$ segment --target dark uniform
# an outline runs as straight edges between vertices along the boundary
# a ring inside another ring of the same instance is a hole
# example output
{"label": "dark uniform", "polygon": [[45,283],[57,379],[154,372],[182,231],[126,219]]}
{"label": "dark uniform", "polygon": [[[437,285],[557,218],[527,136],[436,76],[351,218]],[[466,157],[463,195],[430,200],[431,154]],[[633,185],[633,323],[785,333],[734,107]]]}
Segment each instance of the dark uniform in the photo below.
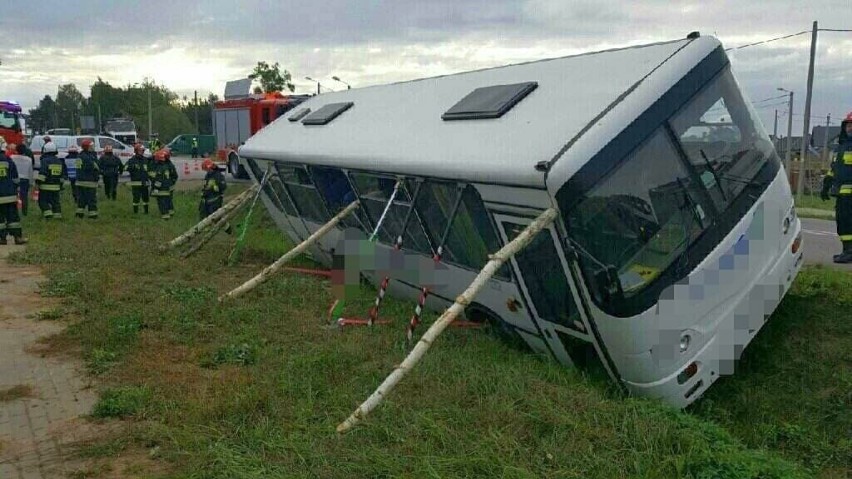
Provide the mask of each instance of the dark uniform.
{"label": "dark uniform", "polygon": [[172,183],[169,188],[168,205],[170,215],[174,215],[175,212],[174,207],[174,193],[175,187],[178,177],[178,173],[176,167],[170,158],[170,153],[166,152],[166,157],[165,164],[169,167],[170,175],[172,179]]}
{"label": "dark uniform", "polygon": [[191,147],[191,157],[194,158],[198,158],[198,141],[197,137],[192,138]]}
{"label": "dark uniform", "polygon": [[67,172],[66,165],[63,159],[58,158],[55,152],[46,152],[42,155],[40,169],[36,179],[36,184],[39,190],[39,196],[38,203],[45,219],[55,218],[58,219],[62,218],[61,209],[60,192],[63,186],[63,179],[67,177]]}
{"label": "dark uniform", "polygon": [[22,237],[22,231],[20,219],[17,206],[18,194],[18,186],[19,180],[16,166],[13,160],[0,151],[0,244],[7,245],[7,234],[11,234],[15,239],[15,244],[22,244],[26,242]]}
{"label": "dark uniform", "polygon": [[142,204],[144,213],[148,214],[149,192],[148,186],[149,182],[149,160],[141,154],[138,153],[129,159],[124,169],[129,173],[130,177],[129,185],[131,189],[133,200],[133,209],[134,213],[138,213],[139,205]]}
{"label": "dark uniform", "polygon": [[117,196],[117,188],[119,176],[123,173],[124,167],[119,157],[111,153],[104,153],[99,160],[99,166],[103,177],[105,192],[107,199],[116,200]]}
{"label": "dark uniform", "polygon": [[83,219],[88,209],[88,217],[95,220],[98,217],[97,204],[97,189],[100,176],[100,170],[96,153],[89,151],[83,151],[77,162],[77,205],[76,216]]}
{"label": "dark uniform", "polygon": [[200,206],[200,219],[205,218],[223,206],[223,197],[226,187],[225,178],[221,171],[216,168],[206,173],[202,190],[202,202]]}
{"label": "dark uniform", "polygon": [[77,174],[77,165],[79,161],[79,155],[77,150],[69,150],[64,160],[66,167],[66,177],[69,181],[73,198],[76,205],[78,192],[76,184]]}
{"label": "dark uniform", "polygon": [[841,132],[839,138],[838,150],[830,169],[824,181],[821,196],[823,200],[829,199],[829,195],[836,197],[835,215],[837,231],[843,246],[842,253],[834,257],[834,263],[852,263],[852,135],[848,132],[852,127],[852,114],[851,112],[841,124]]}
{"label": "dark uniform", "polygon": [[149,174],[152,185],[151,195],[155,197],[157,201],[158,208],[163,219],[170,219],[172,212],[171,197],[172,191],[176,178],[176,172],[174,166],[171,162],[163,161],[155,161],[152,165]]}

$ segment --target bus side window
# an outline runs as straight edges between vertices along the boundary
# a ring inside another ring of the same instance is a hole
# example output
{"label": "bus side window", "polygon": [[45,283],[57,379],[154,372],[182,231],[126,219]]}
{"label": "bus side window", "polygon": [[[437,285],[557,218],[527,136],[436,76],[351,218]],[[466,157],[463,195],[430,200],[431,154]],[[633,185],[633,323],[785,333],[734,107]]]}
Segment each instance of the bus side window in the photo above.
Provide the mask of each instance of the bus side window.
{"label": "bus side window", "polygon": [[284,183],[287,190],[292,197],[296,208],[302,217],[321,224],[325,223],[331,218],[323,200],[310,178],[306,170],[302,167],[293,167],[276,163],[279,174]]}
{"label": "bus side window", "polygon": [[262,119],[262,123],[265,127],[267,125],[271,122],[270,115],[270,107],[265,107],[261,109]]}

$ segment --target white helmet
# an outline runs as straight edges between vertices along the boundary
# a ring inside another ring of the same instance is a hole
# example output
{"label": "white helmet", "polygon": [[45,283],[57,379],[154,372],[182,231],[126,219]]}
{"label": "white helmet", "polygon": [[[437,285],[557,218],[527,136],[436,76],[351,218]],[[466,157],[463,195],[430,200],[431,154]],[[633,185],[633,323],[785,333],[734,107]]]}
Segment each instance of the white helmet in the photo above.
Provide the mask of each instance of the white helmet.
{"label": "white helmet", "polygon": [[57,149],[56,144],[51,141],[52,142],[45,143],[43,147],[43,153],[57,153]]}

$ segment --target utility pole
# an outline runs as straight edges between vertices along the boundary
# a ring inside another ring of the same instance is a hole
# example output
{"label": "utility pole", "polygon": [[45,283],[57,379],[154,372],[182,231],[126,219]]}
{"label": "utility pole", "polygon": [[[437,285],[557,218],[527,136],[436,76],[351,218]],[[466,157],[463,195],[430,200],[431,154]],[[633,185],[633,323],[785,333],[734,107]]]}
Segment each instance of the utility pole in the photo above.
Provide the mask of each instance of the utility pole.
{"label": "utility pole", "polygon": [[99,135],[102,131],[103,127],[101,112],[101,107],[99,103],[97,103],[98,120],[98,124],[96,130]]}
{"label": "utility pole", "polygon": [[823,147],[823,154],[820,156],[823,156],[823,161],[827,160],[829,156],[828,151],[829,135],[829,131],[831,119],[830,114],[828,114],[826,119],[826,123],[824,136]]}
{"label": "utility pole", "polygon": [[797,185],[797,201],[800,202],[803,193],[806,157],[807,150],[809,142],[808,137],[810,126],[811,104],[813,90],[814,68],[818,28],[818,22],[814,20],[813,25],[809,67],[808,72],[807,87],[804,114],[802,143],[801,154],[801,167]]}
{"label": "utility pole", "polygon": [[198,103],[197,90],[195,90],[194,93],[194,97],[195,129],[196,135],[200,134],[199,126],[198,107]]}
{"label": "utility pole", "polygon": [[788,116],[787,136],[786,143],[786,148],[784,162],[784,168],[789,176],[790,172],[790,168],[792,143],[792,128],[793,106],[793,91],[790,91],[783,88],[776,88],[780,91],[784,91],[789,93]]}
{"label": "utility pole", "polygon": [[151,91],[151,86],[146,76],[147,99],[148,105],[148,134],[150,140],[153,134],[152,125],[152,114]]}
{"label": "utility pole", "polygon": [[777,135],[778,129],[778,111],[779,110],[775,109],[774,116],[773,140],[773,143],[777,150],[778,143],[778,139]]}

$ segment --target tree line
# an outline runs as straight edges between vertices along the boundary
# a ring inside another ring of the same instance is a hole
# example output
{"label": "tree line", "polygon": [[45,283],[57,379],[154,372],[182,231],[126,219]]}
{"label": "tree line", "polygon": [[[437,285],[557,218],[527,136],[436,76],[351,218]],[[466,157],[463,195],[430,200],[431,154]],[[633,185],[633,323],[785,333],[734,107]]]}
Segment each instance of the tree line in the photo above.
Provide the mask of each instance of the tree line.
{"label": "tree line", "polygon": [[[165,143],[180,134],[212,134],[212,107],[218,96],[213,94],[197,99],[186,96],[181,97],[164,86],[147,79],[141,83],[130,84],[124,87],[115,87],[98,77],[97,81],[90,86],[90,96],[84,96],[73,83],[59,85],[55,98],[48,95],[41,99],[37,107],[29,111],[28,125],[36,132],[42,133],[52,128],[71,128],[73,132],[79,128],[89,134],[100,133],[106,121],[113,118],[133,118],[140,138],[150,138],[153,132]],[[248,77],[258,83],[253,92],[294,91],[291,74],[286,70],[281,70],[279,63],[270,64],[260,60]],[[94,118],[95,130],[84,128],[82,117]],[[148,98],[150,92],[152,131],[148,132]]]}
{"label": "tree line", "polygon": [[[84,96],[73,83],[60,85],[55,96],[46,95],[39,102],[38,106],[30,110],[28,125],[36,132],[43,132],[53,128],[71,128],[74,132],[79,128],[89,133],[100,133],[105,121],[119,117],[134,119],[140,138],[149,138],[152,132],[148,132],[148,95],[150,91],[151,104],[152,130],[165,142],[179,134],[196,133],[195,123],[197,114],[199,134],[212,134],[212,104],[219,98],[214,94],[196,99],[185,96],[181,97],[165,87],[148,80],[123,87],[114,87],[99,77],[90,87],[90,96]],[[93,131],[82,124],[82,117],[94,117],[95,127]]]}

